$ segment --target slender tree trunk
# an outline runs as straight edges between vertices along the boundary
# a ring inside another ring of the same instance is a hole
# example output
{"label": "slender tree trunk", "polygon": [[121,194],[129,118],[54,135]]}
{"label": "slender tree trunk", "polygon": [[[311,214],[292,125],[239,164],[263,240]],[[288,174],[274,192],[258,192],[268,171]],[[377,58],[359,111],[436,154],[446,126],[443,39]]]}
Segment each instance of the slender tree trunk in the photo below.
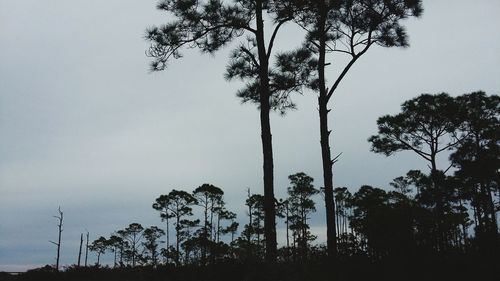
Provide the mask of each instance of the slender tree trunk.
{"label": "slender tree trunk", "polygon": [[472,198],[470,200],[471,208],[473,212],[473,229],[476,230],[478,226],[478,218],[477,207],[476,207],[474,202],[475,202],[474,196],[472,196]]}
{"label": "slender tree trunk", "polygon": [[114,259],[113,268],[116,268],[117,264],[117,253],[118,249],[115,245],[114,248],[114,252],[113,250],[114,254]]}
{"label": "slender tree trunk", "polygon": [[435,192],[435,202],[436,200],[435,216],[437,227],[438,235],[436,235],[437,243],[437,249],[441,252],[445,250],[446,235],[445,230],[443,227],[444,219],[444,202],[443,204],[444,196],[441,184],[436,181],[437,173],[436,157],[437,145],[437,138],[432,140],[433,146],[432,144],[430,148],[430,152],[431,174],[431,180],[432,188]]}
{"label": "slender tree trunk", "polygon": [[292,245],[294,249],[296,246],[296,232],[295,229],[292,233]]}
{"label": "slender tree trunk", "polygon": [[275,263],[277,255],[276,224],[275,217],[276,212],[275,207],[273,172],[273,158],[272,139],[270,123],[270,98],[268,61],[265,43],[264,33],[263,6],[262,0],[256,0],[256,36],[260,67],[259,71],[260,89],[260,111],[261,133],[263,156],[264,203],[265,220],[264,222],[266,249],[265,258],[268,263]]}
{"label": "slender tree trunk", "polygon": [[212,200],[210,208],[210,236],[209,236],[211,241],[214,241],[213,221],[213,216],[214,204],[213,200]]}
{"label": "slender tree trunk", "polygon": [[286,202],[286,207],[285,205],[286,209],[286,235],[287,251],[288,251],[290,246],[289,243],[289,213],[288,202]]}
{"label": "slender tree trunk", "polygon": [[123,240],[120,246],[120,267],[123,267],[124,263],[123,265],[123,250],[124,252]]}
{"label": "slender tree trunk", "polygon": [[494,204],[492,194],[491,188],[488,186],[486,186],[487,199],[487,205],[488,213],[490,214],[491,218],[491,231],[495,238],[497,236],[498,232],[498,226],[496,217],[496,213]]}
{"label": "slender tree trunk", "polygon": [[332,167],[333,165],[329,143],[330,132],[328,128],[328,117],[329,109],[327,108],[328,100],[326,85],[325,74],[326,37],[325,29],[327,13],[324,1],[320,1],[320,15],[318,23],[319,35],[320,33],[319,44],[318,76],[320,90],[318,99],[320,123],[320,138],[322,157],[323,176],[325,199],[327,235],[327,244],[328,256],[331,258],[335,258],[337,254],[336,226],[335,217],[335,205],[333,193],[333,176]]}
{"label": "slender tree trunk", "polygon": [[260,218],[258,215],[256,220],[257,224],[257,242],[260,246],[261,240],[260,235],[261,235],[259,230],[261,223]]}
{"label": "slender tree trunk", "polygon": [[80,242],[79,251],[77,265],[79,268],[81,264],[82,246],[83,248],[83,233],[81,233],[81,238]]}
{"label": "slender tree trunk", "polygon": [[301,222],[302,226],[301,233],[302,239],[300,249],[301,247],[301,252],[302,258],[304,258],[305,260],[307,248],[307,224],[305,211],[304,204],[304,199],[302,196],[301,201]]}
{"label": "slender tree trunk", "polygon": [[[253,218],[252,209],[252,205],[250,201],[251,200],[248,200],[249,204],[248,203],[249,221],[249,228],[248,236],[247,238],[249,243],[251,242],[251,238],[253,230]],[[248,195],[248,199],[250,199],[251,195],[250,193],[250,189],[247,190]]]}
{"label": "slender tree trunk", "polygon": [[166,247],[167,245],[166,250],[167,248],[166,262],[168,265],[168,253],[170,245],[169,240],[169,220],[168,215],[167,213],[166,220],[167,224],[166,233]]}
{"label": "slender tree trunk", "polygon": [[337,238],[340,235],[341,231],[341,219],[339,211],[338,212],[339,207],[339,203],[338,201],[334,201],[335,211],[336,209],[335,215],[334,213],[335,219],[336,232]]}
{"label": "slender tree trunk", "polygon": [[167,219],[167,242],[166,240],[167,244],[167,251],[170,246],[170,232],[168,218],[168,213],[166,217]]}
{"label": "slender tree trunk", "polygon": [[207,195],[205,195],[204,214],[204,231],[203,229],[204,236],[202,240],[203,245],[202,246],[202,262],[204,265],[206,261],[207,247],[207,241],[209,236],[208,231],[208,200]]}
{"label": "slender tree trunk", "polygon": [[62,213],[60,206],[58,210],[59,215],[54,217],[58,219],[59,223],[58,224],[58,241],[57,243],[50,241],[57,246],[56,263],[56,269],[58,272],[59,268],[60,255],[61,241],[62,234],[63,216],[63,211]]}
{"label": "slender tree trunk", "polygon": [[347,219],[345,211],[346,212],[344,201],[342,201],[340,205],[341,207],[341,233],[342,235],[346,233],[346,225]]}
{"label": "slender tree trunk", "polygon": [[[481,204],[483,207],[483,211],[485,216],[486,222],[485,229],[487,232],[488,237],[494,238],[492,242],[497,242],[498,226],[496,219],[496,214],[492,196],[490,187],[486,184],[483,179],[480,183],[480,190],[483,196],[482,197]],[[475,137],[476,155],[479,155],[481,150],[482,150],[481,145],[481,136],[476,131]]]}
{"label": "slender tree trunk", "polygon": [[152,263],[154,268],[156,268],[157,264],[156,250],[154,249],[153,248],[152,255]]}
{"label": "slender tree trunk", "polygon": [[136,236],[135,232],[134,232],[132,240],[132,267],[135,267],[136,248]]}
{"label": "slender tree trunk", "polygon": [[[475,227],[476,233],[478,229],[481,229],[482,225],[481,211],[480,210],[476,202],[476,207],[475,205],[473,209],[474,211]],[[477,233],[476,234],[477,236]]]}
{"label": "slender tree trunk", "polygon": [[220,237],[219,238],[220,234],[220,214],[217,214],[217,221],[216,236],[216,242],[219,243]]}
{"label": "slender tree trunk", "polygon": [[84,263],[86,268],[87,266],[88,257],[89,241],[89,233],[87,230],[86,238],[86,242],[85,257],[85,261]]}
{"label": "slender tree trunk", "polygon": [[[180,217],[177,215],[176,218],[176,264],[179,265],[180,259],[180,238]],[[177,213],[178,215],[179,214],[179,210],[177,208]]]}
{"label": "slender tree trunk", "polygon": [[56,266],[56,270],[59,270],[60,251],[62,230],[61,227],[61,225],[59,225],[59,231],[58,240],[57,251]]}

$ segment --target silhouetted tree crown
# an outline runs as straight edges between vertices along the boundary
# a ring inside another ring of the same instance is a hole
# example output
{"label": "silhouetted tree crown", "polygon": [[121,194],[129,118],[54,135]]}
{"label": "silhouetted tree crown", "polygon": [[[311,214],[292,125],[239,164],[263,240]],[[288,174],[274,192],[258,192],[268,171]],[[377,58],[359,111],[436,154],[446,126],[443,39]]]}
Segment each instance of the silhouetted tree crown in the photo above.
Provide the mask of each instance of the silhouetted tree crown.
{"label": "silhouetted tree crown", "polygon": [[[293,106],[288,97],[290,90],[274,86],[280,83],[273,83],[272,56],[276,37],[285,22],[292,21],[295,10],[294,1],[286,0],[255,0],[233,1],[211,0],[202,1],[164,0],[157,5],[158,9],[171,13],[175,19],[169,23],[159,27],[153,27],[147,30],[146,38],[151,44],[147,54],[154,59],[151,64],[152,71],[165,69],[169,60],[181,58],[181,48],[197,48],[206,53],[212,53],[238,39],[240,44],[233,52],[226,76],[228,79],[239,78],[244,79],[247,85],[237,93],[243,102],[252,101],[256,102],[260,111],[261,133],[263,160],[264,202],[265,218],[266,254],[268,262],[276,262],[277,251],[274,194],[274,167],[271,130],[269,114],[271,110],[277,110],[283,113],[287,109]],[[265,35],[267,25],[263,17],[270,18],[272,33],[267,41]],[[241,39],[245,34],[247,39]]]}
{"label": "silhouetted tree crown", "polygon": [[432,170],[437,170],[436,155],[441,152],[452,149],[463,137],[459,135],[460,120],[457,116],[458,112],[458,105],[456,101],[446,93],[436,94],[438,95],[424,94],[405,102],[401,106],[401,113],[394,115],[386,115],[381,117],[377,120],[378,130],[378,134],[369,138],[369,141],[372,145],[372,151],[389,156],[396,152],[406,150],[413,151],[423,158],[428,161]]}
{"label": "silhouetted tree crown", "polygon": [[[320,130],[326,214],[327,234],[327,249],[330,257],[335,257],[337,249],[336,240],[335,205],[333,193],[332,166],[339,158],[340,154],[332,158],[329,140],[331,131],[328,124],[329,102],[334,93],[353,65],[374,44],[386,47],[408,47],[408,37],[401,21],[409,17],[417,17],[421,15],[422,9],[421,1],[417,0],[372,0],[324,1],[298,0],[293,3],[298,8],[293,21],[306,31],[306,39],[302,47],[296,50],[284,53],[279,56],[277,68],[277,77],[287,85],[294,85],[291,89],[299,92],[302,86],[318,92],[318,105],[320,120]],[[349,61],[340,67],[338,76],[334,77],[331,82],[327,82],[326,67],[332,63],[327,60],[334,59],[333,65],[337,65],[336,54],[347,55]]]}

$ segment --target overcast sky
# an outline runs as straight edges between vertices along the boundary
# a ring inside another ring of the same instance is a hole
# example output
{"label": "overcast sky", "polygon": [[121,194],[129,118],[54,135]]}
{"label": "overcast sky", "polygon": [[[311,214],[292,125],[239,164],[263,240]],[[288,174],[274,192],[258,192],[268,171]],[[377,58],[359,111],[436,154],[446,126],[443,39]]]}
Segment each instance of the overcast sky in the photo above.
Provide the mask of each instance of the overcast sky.
{"label": "overcast sky", "polygon": [[[169,69],[158,73],[148,73],[147,42],[143,39],[146,27],[169,21],[169,17],[155,9],[156,0],[22,0],[0,0],[0,270],[19,270],[28,267],[54,263],[55,247],[47,241],[57,239],[56,219],[52,218],[60,205],[65,215],[62,250],[62,264],[76,263],[80,233],[89,230],[92,240],[138,221],[145,226],[162,225],[151,204],[158,195],[167,193],[173,188],[191,191],[206,181],[224,189],[228,206],[244,219],[243,207],[246,187],[250,187],[254,193],[262,192],[261,149],[258,110],[252,105],[242,105],[234,93],[241,83],[225,81],[223,75],[230,49],[221,50],[214,57],[187,50],[183,59],[171,62]],[[370,152],[367,138],[376,132],[376,119],[381,115],[398,112],[400,103],[421,93],[447,92],[454,96],[478,90],[493,94],[500,93],[500,70],[499,1],[425,0],[423,17],[406,21],[411,47],[406,49],[386,49],[376,46],[358,61],[334,96],[330,123],[333,130],[331,145],[335,154],[343,152],[341,159],[334,167],[334,186],[348,186],[352,192],[364,184],[385,188],[392,179],[412,169],[426,169],[425,163],[409,152],[388,158]],[[287,176],[301,170],[315,178],[316,187],[320,187],[322,174],[316,94],[294,97],[299,109],[282,117],[273,113],[272,122],[275,162],[275,185],[277,197],[284,197],[288,183]],[[292,26],[287,26],[279,38],[280,50],[292,49],[299,41],[301,34]],[[320,243],[325,240],[323,203],[318,195],[318,212],[312,223]],[[335,66],[328,75],[333,80]]]}

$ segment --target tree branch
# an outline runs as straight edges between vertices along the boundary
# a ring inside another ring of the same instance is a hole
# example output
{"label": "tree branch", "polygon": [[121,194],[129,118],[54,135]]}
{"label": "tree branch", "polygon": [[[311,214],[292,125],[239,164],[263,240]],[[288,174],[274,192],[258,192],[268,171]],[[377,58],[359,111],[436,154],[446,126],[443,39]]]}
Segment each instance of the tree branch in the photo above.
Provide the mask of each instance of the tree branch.
{"label": "tree branch", "polygon": [[[359,57],[363,55],[375,41],[370,40],[370,44],[369,42],[362,51],[357,54],[353,53],[353,57],[349,63],[345,66],[342,72],[336,80],[333,85],[330,89],[327,95],[327,102],[328,102],[336,89],[349,70]],[[370,29],[368,37],[371,38],[371,34],[372,32]]]}
{"label": "tree branch", "polygon": [[290,19],[292,18],[285,18],[278,23],[274,30],[269,43],[267,53],[267,58],[269,61],[271,55],[273,46],[274,46],[274,42],[276,38],[278,32],[281,26],[288,21],[292,20]]}
{"label": "tree branch", "polygon": [[241,52],[242,51],[250,57],[252,61],[255,65],[255,66],[260,68],[260,66],[256,58],[255,58],[254,54],[250,53],[252,52],[246,48],[242,46],[240,48]]}

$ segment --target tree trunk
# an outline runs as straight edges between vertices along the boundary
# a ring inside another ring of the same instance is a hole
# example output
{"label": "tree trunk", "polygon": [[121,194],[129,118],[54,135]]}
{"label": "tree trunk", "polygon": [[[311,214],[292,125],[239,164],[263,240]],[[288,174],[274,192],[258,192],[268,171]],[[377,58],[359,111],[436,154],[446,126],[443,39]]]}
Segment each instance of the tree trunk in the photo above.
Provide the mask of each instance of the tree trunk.
{"label": "tree trunk", "polygon": [[136,260],[136,236],[135,232],[134,232],[132,240],[132,267],[135,267],[136,262],[135,258]]}
{"label": "tree trunk", "polygon": [[216,242],[219,243],[220,235],[220,223],[221,217],[220,219],[220,214],[217,214],[217,220],[216,235]]}
{"label": "tree trunk", "polygon": [[286,202],[286,233],[287,253],[289,250],[289,246],[290,248],[289,241],[289,211],[288,202]]}
{"label": "tree trunk", "polygon": [[260,89],[260,111],[261,133],[263,156],[264,205],[265,219],[264,224],[266,248],[265,257],[267,262],[272,263],[276,263],[277,251],[275,215],[275,204],[273,180],[273,160],[272,139],[270,123],[270,98],[268,61],[264,36],[264,28],[262,0],[256,0],[256,36],[260,67],[259,71]]}
{"label": "tree trunk", "polygon": [[83,243],[83,233],[81,233],[81,238],[80,242],[79,251],[77,265],[79,268],[81,264],[81,262],[82,249]]}
{"label": "tree trunk", "polygon": [[168,265],[168,253],[170,244],[169,241],[169,222],[168,213],[166,213],[166,220],[167,224],[166,233],[166,247],[167,245],[166,250],[167,248],[166,262]]}
{"label": "tree trunk", "polygon": [[58,272],[59,268],[60,255],[61,241],[62,232],[63,218],[63,213],[60,208],[58,210],[59,214],[60,215],[55,217],[58,218],[59,222],[58,227],[58,237],[57,248],[56,265],[56,269]]}
{"label": "tree trunk", "polygon": [[204,265],[206,261],[207,247],[207,241],[209,236],[208,231],[208,197],[205,193],[204,215],[204,236],[202,240],[203,245],[202,246],[202,262]]}
{"label": "tree trunk", "polygon": [[496,214],[495,207],[493,199],[492,191],[489,185],[486,187],[487,197],[487,203],[489,212],[491,217],[492,229],[492,234],[494,234],[496,236],[498,233],[498,226]]}
{"label": "tree trunk", "polygon": [[86,237],[86,244],[85,257],[85,261],[84,263],[86,268],[87,266],[88,255],[89,241],[89,232],[87,232]]}
{"label": "tree trunk", "polygon": [[122,243],[120,245],[120,267],[123,267],[124,266],[123,259],[123,250],[124,252],[123,240]]}
{"label": "tree trunk", "polygon": [[257,226],[256,230],[257,234],[256,232],[257,236],[257,244],[260,245],[261,241],[259,227],[260,229],[261,221],[259,216],[257,216],[256,220]]}
{"label": "tree trunk", "polygon": [[340,214],[338,210],[339,210],[339,203],[338,201],[334,201],[334,204],[336,212],[335,211],[334,217],[335,215],[335,220],[336,232],[337,236],[339,236],[341,232],[341,219]]}
{"label": "tree trunk", "polygon": [[328,101],[325,77],[326,34],[325,28],[326,24],[326,7],[324,7],[324,2],[321,2],[320,7],[320,17],[318,23],[318,28],[320,36],[319,41],[318,75],[320,91],[318,101],[319,106],[320,128],[320,138],[322,157],[323,176],[325,199],[326,216],[327,236],[327,246],[328,256],[331,258],[335,258],[337,254],[336,225],[335,218],[335,205],[333,193],[333,176],[332,167],[333,165],[329,143],[329,138],[330,132],[328,128],[328,115],[329,111],[327,107]]}
{"label": "tree trunk", "polygon": [[[247,236],[249,244],[251,241],[253,230],[253,222],[252,205],[250,201],[249,202],[248,206],[249,218],[249,225],[248,238]],[[250,190],[248,190],[248,198],[250,198]]]}
{"label": "tree trunk", "polygon": [[430,147],[430,159],[431,169],[430,173],[431,179],[432,190],[434,190],[434,198],[436,205],[434,211],[434,217],[437,229],[436,241],[436,248],[438,252],[444,251],[445,245],[445,231],[443,227],[444,219],[444,212],[443,195],[441,184],[437,182],[437,167],[436,160],[437,142],[437,138],[432,137]]}
{"label": "tree trunk", "polygon": [[210,211],[210,240],[212,241],[216,240],[214,238],[214,227],[213,220],[214,212],[213,214],[214,208],[214,202],[212,198],[211,202]]}
{"label": "tree trunk", "polygon": [[179,265],[180,259],[180,251],[179,253],[180,247],[180,224],[180,217],[178,216],[179,212],[179,210],[177,207],[176,225],[176,264]]}

